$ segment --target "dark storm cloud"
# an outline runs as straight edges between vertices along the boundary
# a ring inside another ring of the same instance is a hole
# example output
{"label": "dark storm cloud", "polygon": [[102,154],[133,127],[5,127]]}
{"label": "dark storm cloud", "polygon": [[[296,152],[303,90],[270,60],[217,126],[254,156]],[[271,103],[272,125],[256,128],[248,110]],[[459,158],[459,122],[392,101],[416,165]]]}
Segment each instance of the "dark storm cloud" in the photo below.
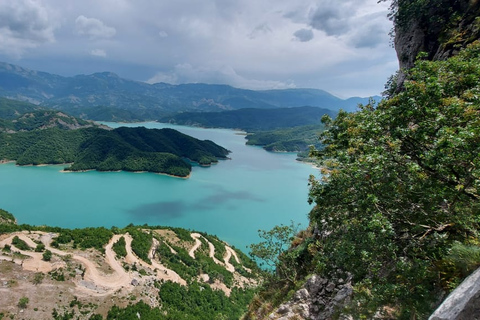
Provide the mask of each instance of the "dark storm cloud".
{"label": "dark storm cloud", "polygon": [[[370,0],[243,0],[206,0],[202,1],[184,0],[88,0],[76,1],[54,0],[0,0],[0,60],[38,70],[70,76],[101,71],[112,71],[123,77],[139,81],[179,83],[197,82],[226,84],[247,89],[279,89],[299,87],[320,88],[347,98],[356,87],[365,88],[368,70],[375,69],[384,70],[368,77],[370,90],[362,89],[362,95],[376,94],[382,90],[385,79],[395,71],[390,68],[396,57],[387,37],[382,38],[381,26],[388,33],[392,23],[386,18],[388,4]],[[352,66],[350,75],[358,68],[362,68],[363,77],[351,77],[352,81],[347,87],[341,78],[350,74],[335,72],[325,72],[347,64]],[[331,81],[334,74],[339,81]]]}
{"label": "dark storm cloud", "polygon": [[331,6],[321,6],[317,8],[312,15],[309,23],[312,28],[323,31],[328,35],[340,35],[345,33],[349,31],[350,27],[349,25],[348,16],[338,5],[339,4],[335,4]]}
{"label": "dark storm cloud", "polygon": [[301,42],[307,42],[313,39],[314,35],[312,30],[308,29],[300,29],[295,32],[294,35],[297,40]]}

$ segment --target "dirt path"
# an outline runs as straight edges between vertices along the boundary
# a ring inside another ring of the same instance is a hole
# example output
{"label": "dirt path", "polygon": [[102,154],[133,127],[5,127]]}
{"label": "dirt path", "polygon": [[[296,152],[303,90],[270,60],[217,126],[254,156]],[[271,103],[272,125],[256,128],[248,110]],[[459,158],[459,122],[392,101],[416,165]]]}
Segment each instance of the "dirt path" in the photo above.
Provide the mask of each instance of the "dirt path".
{"label": "dirt path", "polygon": [[[159,245],[158,240],[154,238],[149,254],[150,264],[138,258],[132,251],[131,244],[133,239],[129,234],[115,235],[111,238],[105,248],[105,261],[112,270],[108,275],[102,272],[94,262],[85,257],[78,254],[70,253],[51,247],[51,243],[56,234],[37,231],[29,234],[20,232],[14,233],[0,241],[0,247],[10,245],[13,251],[18,252],[26,257],[25,259],[4,255],[0,255],[0,260],[12,261],[21,266],[26,270],[46,273],[67,265],[64,261],[57,259],[52,262],[42,261],[43,253],[37,252],[20,250],[11,244],[16,235],[33,249],[38,245],[32,238],[44,244],[46,249],[61,257],[69,256],[83,265],[85,271],[82,280],[75,280],[77,288],[89,295],[100,296],[111,294],[122,288],[130,288],[135,275],[125,271],[112,248],[113,244],[124,236],[127,254],[124,261],[130,264],[137,264],[154,272],[156,279],[175,282],[185,286],[188,284],[176,272],[166,267],[159,262],[155,260],[156,249]],[[205,238],[209,247],[209,257],[213,259],[216,264],[224,266],[228,271],[234,273],[236,268],[229,262],[232,256],[240,263],[236,252],[225,244],[226,254],[222,263],[215,256],[215,246]],[[191,233],[191,237],[195,240],[195,244],[189,251],[189,255],[195,259],[195,252],[202,244],[200,233]],[[223,290],[228,296],[231,290],[222,283],[215,281],[211,286],[216,289]]]}
{"label": "dirt path", "polygon": [[176,272],[172,270],[167,268],[154,260],[155,252],[156,252],[155,248],[159,246],[159,244],[158,240],[154,238],[153,241],[152,247],[150,251],[149,257],[151,260],[152,264],[153,265],[149,266],[152,270],[157,270],[157,277],[164,280],[168,281],[168,280],[179,283],[180,284],[185,286],[187,285],[186,281],[179,276]]}
{"label": "dirt path", "polygon": [[189,252],[189,256],[195,259],[195,251],[200,247],[202,243],[199,239],[201,236],[200,234],[196,233],[190,233],[191,237],[195,240],[195,245],[191,248]]}
{"label": "dirt path", "polygon": [[229,272],[234,273],[235,271],[235,267],[230,263],[230,259],[232,255],[232,252],[233,250],[227,246],[225,246],[226,252],[226,254],[224,258],[225,267]]}
{"label": "dirt path", "polygon": [[17,264],[21,265],[25,270],[37,272],[42,272],[47,273],[55,269],[58,269],[66,264],[62,262],[53,263],[49,262],[43,260],[43,253],[37,252],[27,251],[21,250],[15,247],[12,243],[13,238],[16,236],[20,239],[27,243],[32,249],[36,248],[37,244],[33,240],[22,233],[14,233],[4,240],[0,241],[0,246],[4,247],[6,244],[10,245],[12,251],[18,252],[23,255],[29,257],[25,259],[2,256],[1,260],[8,260],[12,261]]}

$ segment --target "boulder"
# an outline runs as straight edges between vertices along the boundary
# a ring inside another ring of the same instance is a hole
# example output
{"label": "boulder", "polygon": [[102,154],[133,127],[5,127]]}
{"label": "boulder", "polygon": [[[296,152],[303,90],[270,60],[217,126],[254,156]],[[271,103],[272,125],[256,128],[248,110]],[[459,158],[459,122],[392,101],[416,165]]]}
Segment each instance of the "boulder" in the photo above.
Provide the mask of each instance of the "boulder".
{"label": "boulder", "polygon": [[480,319],[480,268],[479,268],[462,282],[444,301],[430,317],[429,320],[471,320]]}

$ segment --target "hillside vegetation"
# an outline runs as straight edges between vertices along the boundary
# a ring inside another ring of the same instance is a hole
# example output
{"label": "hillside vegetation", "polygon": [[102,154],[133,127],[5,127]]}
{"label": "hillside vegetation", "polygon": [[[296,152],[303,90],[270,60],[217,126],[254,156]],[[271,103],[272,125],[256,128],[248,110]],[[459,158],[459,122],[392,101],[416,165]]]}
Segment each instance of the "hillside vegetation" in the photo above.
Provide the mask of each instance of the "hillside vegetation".
{"label": "hillside vegetation", "polygon": [[88,170],[111,171],[115,170],[134,171],[145,171],[170,174],[177,176],[188,176],[192,166],[181,158],[186,158],[204,165],[209,165],[219,158],[225,159],[228,151],[210,141],[201,141],[171,129],[128,128],[122,127],[114,130],[107,130],[96,128],[72,130],[63,130],[56,128],[10,134],[0,133],[0,159],[15,160],[19,165],[29,165],[74,163],[64,170],[77,171]]}
{"label": "hillside vegetation", "polygon": [[248,108],[233,111],[213,112],[186,112],[177,114],[173,116],[161,118],[160,122],[167,122],[184,125],[219,128],[229,128],[240,129],[249,132],[254,132],[295,127],[307,125],[319,125],[321,117],[326,114],[334,117],[338,112],[328,109],[313,107],[297,107],[293,108],[267,109],[267,110]]}
{"label": "hillside vegetation", "polygon": [[193,233],[185,229],[156,226],[135,226],[104,228],[66,229],[53,227],[39,227],[15,224],[15,218],[9,212],[0,209],[0,268],[3,284],[8,290],[8,295],[0,296],[0,318],[45,319],[63,320],[68,319],[88,319],[92,320],[111,319],[185,319],[189,320],[240,319],[253,295],[259,278],[259,271],[255,264],[244,254],[212,235]]}
{"label": "hillside vegetation", "polygon": [[[407,71],[402,90],[376,106],[365,105],[356,113],[340,112],[335,120],[325,117],[323,121],[327,127],[320,139],[325,148],[314,153],[321,163],[323,176],[319,178],[311,177],[310,201],[316,204],[310,215],[310,229],[296,236],[291,248],[282,252],[276,261],[276,271],[254,302],[247,319],[266,318],[274,305],[279,304],[290,290],[298,288],[311,273],[332,279],[350,279],[353,286],[353,297],[339,312],[352,314],[357,318],[426,319],[440,302],[463,278],[480,265],[476,253],[480,242],[478,212],[480,205],[480,99],[480,44],[476,42],[445,61],[427,61],[421,55],[414,68]],[[271,233],[268,238],[275,239],[283,234]],[[263,252],[256,250],[257,256],[262,257]]]}
{"label": "hillside vegetation", "polygon": [[319,134],[324,130],[324,126],[321,124],[317,124],[313,125],[301,126],[291,128],[287,128],[269,131],[263,131],[246,134],[247,145],[254,145],[263,146],[264,149],[268,151],[279,152],[295,152],[308,151],[310,147],[321,148],[321,145],[318,140]]}

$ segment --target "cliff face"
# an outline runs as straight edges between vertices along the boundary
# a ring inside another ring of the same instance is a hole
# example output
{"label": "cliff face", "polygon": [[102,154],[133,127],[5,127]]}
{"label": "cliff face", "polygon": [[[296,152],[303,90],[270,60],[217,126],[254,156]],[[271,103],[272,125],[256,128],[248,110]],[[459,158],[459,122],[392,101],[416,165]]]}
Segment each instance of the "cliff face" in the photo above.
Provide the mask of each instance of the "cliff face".
{"label": "cliff face", "polygon": [[397,84],[402,85],[405,78],[402,70],[412,68],[419,52],[427,52],[427,60],[443,60],[454,55],[471,43],[480,38],[480,0],[435,0],[425,1],[421,4],[415,4],[421,1],[409,0],[399,0],[397,6],[394,17],[395,31],[394,45],[399,62],[400,72]]}

